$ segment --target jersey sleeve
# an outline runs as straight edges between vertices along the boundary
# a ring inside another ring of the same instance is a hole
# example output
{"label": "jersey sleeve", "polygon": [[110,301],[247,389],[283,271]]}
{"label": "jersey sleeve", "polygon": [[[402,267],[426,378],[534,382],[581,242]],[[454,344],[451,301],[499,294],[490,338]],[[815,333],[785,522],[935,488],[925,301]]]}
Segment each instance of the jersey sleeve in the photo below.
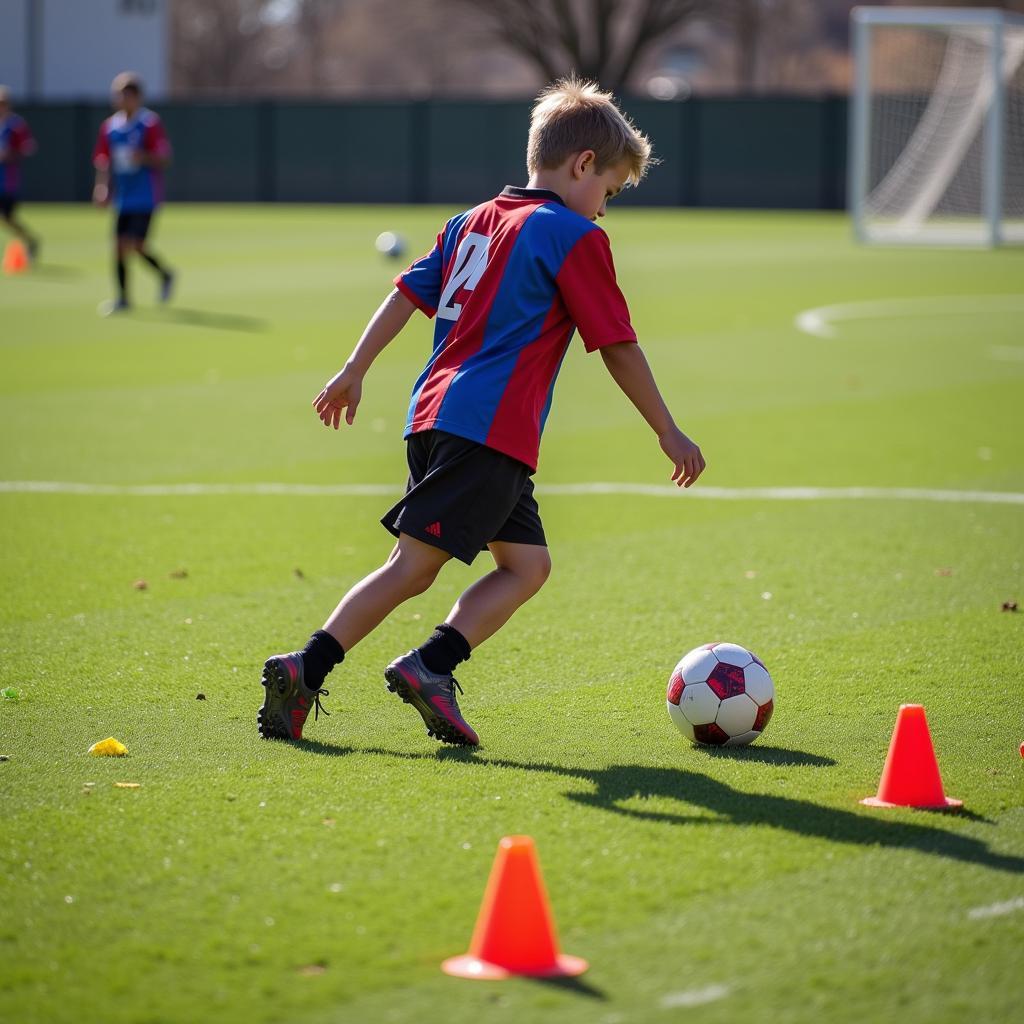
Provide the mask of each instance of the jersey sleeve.
{"label": "jersey sleeve", "polygon": [[93,155],[93,163],[94,167],[102,169],[109,167],[110,159],[110,151],[109,140],[106,122],[100,128],[94,148]]}
{"label": "jersey sleeve", "polygon": [[15,126],[12,139],[13,143],[13,149],[18,156],[30,156],[36,151],[36,144],[31,132],[27,124],[24,120],[19,120]]}
{"label": "jersey sleeve", "polygon": [[153,115],[146,125],[143,140],[143,150],[164,159],[169,159],[171,155],[171,149],[169,141],[164,130],[162,121],[158,116]]}
{"label": "jersey sleeve", "polygon": [[411,264],[404,272],[394,279],[394,283],[400,292],[430,318],[434,317],[440,297],[442,278],[442,243],[443,235],[439,235],[434,247],[425,255]]}
{"label": "jersey sleeve", "polygon": [[631,324],[627,304],[618,286],[608,237],[602,229],[595,229],[587,232],[575,243],[566,256],[556,277],[556,283],[566,307],[582,338],[586,351],[592,352],[604,346],[622,342],[637,342],[637,336]]}

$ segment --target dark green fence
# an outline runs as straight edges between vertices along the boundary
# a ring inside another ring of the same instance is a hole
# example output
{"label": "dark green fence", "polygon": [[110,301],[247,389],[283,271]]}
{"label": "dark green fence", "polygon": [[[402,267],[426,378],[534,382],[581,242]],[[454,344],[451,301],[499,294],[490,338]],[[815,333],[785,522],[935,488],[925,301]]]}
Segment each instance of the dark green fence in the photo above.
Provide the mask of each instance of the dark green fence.
{"label": "dark green fence", "polygon": [[[329,103],[266,101],[228,104],[168,103],[157,106],[175,150],[174,164],[166,179],[168,199],[186,201],[417,203],[471,204],[495,193],[505,183],[525,183],[524,153],[530,103],[448,101]],[[641,190],[627,190],[621,201],[627,204],[781,208],[841,208],[845,202],[846,98],[694,98],[684,102],[630,101],[625,105],[634,119],[653,139],[662,163],[652,169]],[[41,147],[25,170],[24,198],[39,201],[87,200],[92,185],[91,151],[99,125],[109,111],[97,105],[70,104],[21,107]]]}

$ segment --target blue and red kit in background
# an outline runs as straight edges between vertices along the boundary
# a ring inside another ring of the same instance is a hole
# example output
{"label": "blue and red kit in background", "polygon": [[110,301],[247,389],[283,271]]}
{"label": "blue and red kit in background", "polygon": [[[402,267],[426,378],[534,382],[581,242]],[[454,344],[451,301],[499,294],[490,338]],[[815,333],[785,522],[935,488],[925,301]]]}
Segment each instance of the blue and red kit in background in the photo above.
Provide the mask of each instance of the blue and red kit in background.
{"label": "blue and red kit in background", "polygon": [[567,208],[556,192],[508,186],[498,197],[448,220],[432,250],[395,279],[396,287],[429,317],[436,317],[432,355],[413,389],[405,436],[436,429],[483,444],[536,469],[541,434],[551,405],[554,383],[574,332],[578,329],[588,352],[619,342],[637,342],[625,300],[618,286],[607,234],[593,222]]}
{"label": "blue and red kit in background", "polygon": [[150,213],[163,201],[163,175],[159,169],[142,165],[139,158],[144,153],[170,158],[170,145],[159,117],[151,110],[141,108],[131,117],[119,111],[102,123],[94,151],[94,164],[108,167],[111,174],[114,206],[119,213]]}
{"label": "blue and red kit in background", "polygon": [[16,114],[10,113],[0,121],[0,184],[0,197],[12,199],[17,197],[20,189],[21,181],[20,164],[21,158],[34,152],[35,144],[29,128],[24,119]]}

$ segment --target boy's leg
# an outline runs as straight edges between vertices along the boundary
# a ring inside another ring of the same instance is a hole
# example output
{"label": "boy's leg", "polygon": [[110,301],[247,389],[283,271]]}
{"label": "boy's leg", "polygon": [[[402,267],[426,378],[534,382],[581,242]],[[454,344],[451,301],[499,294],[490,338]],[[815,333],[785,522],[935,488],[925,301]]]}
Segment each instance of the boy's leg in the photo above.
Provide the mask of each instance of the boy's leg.
{"label": "boy's leg", "polygon": [[128,302],[127,275],[127,262],[126,257],[133,247],[132,239],[119,236],[115,242],[116,261],[115,272],[117,284],[117,301],[126,306]]}
{"label": "boy's leg", "polygon": [[124,216],[119,214],[114,242],[114,265],[116,288],[116,297],[112,300],[107,300],[100,304],[99,311],[103,316],[109,316],[130,308],[128,297],[126,257],[132,246],[132,240],[121,233],[120,225]]}
{"label": "boy's leg", "polygon": [[427,726],[428,734],[446,742],[462,745],[477,745],[480,739],[462,716],[455,695],[456,683],[452,674],[457,665],[470,657],[470,651],[496,632],[516,610],[542,587],[550,572],[550,557],[544,545],[501,542],[492,542],[488,545],[497,567],[461,594],[446,620],[423,645],[392,662],[385,673],[389,688],[415,707]]}
{"label": "boy's leg", "polygon": [[11,232],[26,245],[31,259],[35,260],[39,245],[38,238],[31,233],[17,218],[14,212],[15,203],[13,201],[2,206],[0,213]]}
{"label": "boy's leg", "polygon": [[434,581],[440,569],[451,557],[448,552],[417,540],[403,533],[391,553],[386,563],[350,589],[323,626],[323,630],[331,635],[345,651],[349,651],[403,602],[427,590]]}
{"label": "boy's leg", "polygon": [[508,621],[517,609],[541,589],[550,574],[551,560],[547,547],[540,545],[499,542],[495,541],[488,545],[496,565],[495,569],[469,587],[457,600],[445,621],[463,636],[471,648],[477,647]]}
{"label": "boy's leg", "polygon": [[164,263],[159,260],[152,250],[147,248],[146,240],[150,235],[150,229],[153,224],[153,213],[133,213],[131,228],[131,250],[136,253],[160,274],[160,302],[167,302],[171,295],[171,290],[174,286],[174,272]]}
{"label": "boy's leg", "polygon": [[301,731],[309,710],[315,706],[320,711],[318,697],[327,673],[344,659],[345,654],[376,627],[389,614],[404,601],[426,590],[450,555],[446,552],[402,534],[386,563],[350,589],[325,624],[324,629],[314,633],[304,651],[272,656],[265,664],[262,681],[265,688],[265,699],[257,717],[260,734],[266,738],[301,738]]}
{"label": "boy's leg", "polygon": [[147,240],[150,223],[148,219],[140,233],[140,237],[135,240],[134,249],[141,258],[154,269],[161,279],[160,302],[167,302],[170,298],[174,281],[174,273],[165,263],[161,262],[148,246]]}

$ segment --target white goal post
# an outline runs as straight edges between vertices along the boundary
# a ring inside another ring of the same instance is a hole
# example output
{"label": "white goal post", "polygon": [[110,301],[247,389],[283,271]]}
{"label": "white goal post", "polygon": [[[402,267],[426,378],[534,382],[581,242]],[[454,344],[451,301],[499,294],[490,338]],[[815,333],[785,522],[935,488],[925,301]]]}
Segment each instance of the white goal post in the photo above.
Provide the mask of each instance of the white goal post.
{"label": "white goal post", "polygon": [[953,8],[856,7],[851,14],[854,75],[850,122],[849,205],[857,238],[866,243],[977,245],[1024,243],[1024,17],[993,9]]}

